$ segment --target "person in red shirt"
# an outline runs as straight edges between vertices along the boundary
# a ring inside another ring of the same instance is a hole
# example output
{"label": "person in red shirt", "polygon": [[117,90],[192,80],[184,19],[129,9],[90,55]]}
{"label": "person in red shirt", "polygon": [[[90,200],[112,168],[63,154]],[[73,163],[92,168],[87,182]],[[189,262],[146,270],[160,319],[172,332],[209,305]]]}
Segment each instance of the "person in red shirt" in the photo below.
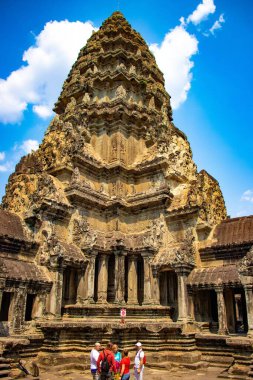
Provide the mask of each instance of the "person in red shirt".
{"label": "person in red shirt", "polygon": [[121,369],[120,373],[121,379],[122,380],[128,380],[130,377],[130,358],[128,356],[128,352],[127,350],[123,350],[123,357],[120,363]]}
{"label": "person in red shirt", "polygon": [[116,368],[114,356],[112,349],[113,344],[110,341],[107,345],[106,349],[102,350],[99,355],[97,362],[97,366],[98,372],[100,375],[100,380],[112,380],[113,376],[113,372],[114,374],[116,372]]}

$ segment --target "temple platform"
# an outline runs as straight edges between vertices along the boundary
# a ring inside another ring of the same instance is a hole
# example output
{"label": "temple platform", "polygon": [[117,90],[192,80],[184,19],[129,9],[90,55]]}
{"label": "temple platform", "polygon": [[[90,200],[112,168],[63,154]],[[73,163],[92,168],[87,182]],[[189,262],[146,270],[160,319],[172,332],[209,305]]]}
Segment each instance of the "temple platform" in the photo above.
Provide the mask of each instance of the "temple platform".
{"label": "temple platform", "polygon": [[157,305],[147,305],[143,306],[137,305],[129,306],[131,305],[105,304],[97,304],[83,305],[78,304],[65,306],[62,310],[63,314],[63,318],[80,318],[85,319],[86,316],[89,320],[93,317],[99,318],[103,320],[107,319],[116,321],[121,319],[120,314],[121,309],[124,308],[126,311],[126,319],[129,321],[134,321],[137,317],[139,321],[147,321],[152,320],[153,322],[157,321],[162,320],[162,322],[172,322],[173,307]]}

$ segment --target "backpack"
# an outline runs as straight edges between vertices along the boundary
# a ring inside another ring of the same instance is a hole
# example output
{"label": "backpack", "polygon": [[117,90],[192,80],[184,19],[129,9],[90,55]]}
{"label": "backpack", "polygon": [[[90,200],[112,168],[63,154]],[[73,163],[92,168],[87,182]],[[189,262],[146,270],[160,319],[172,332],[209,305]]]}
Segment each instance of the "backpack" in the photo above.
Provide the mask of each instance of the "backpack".
{"label": "backpack", "polygon": [[105,351],[103,349],[104,357],[101,363],[101,372],[104,373],[108,373],[110,369],[110,366],[108,360],[108,355],[105,355]]}

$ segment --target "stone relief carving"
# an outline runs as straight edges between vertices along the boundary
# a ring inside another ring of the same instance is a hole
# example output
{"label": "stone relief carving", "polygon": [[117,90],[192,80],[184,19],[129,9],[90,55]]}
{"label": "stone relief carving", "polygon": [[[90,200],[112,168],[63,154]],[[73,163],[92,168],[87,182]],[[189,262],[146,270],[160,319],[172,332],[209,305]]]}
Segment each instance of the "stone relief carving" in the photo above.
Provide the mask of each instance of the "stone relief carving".
{"label": "stone relief carving", "polygon": [[116,90],[115,94],[117,98],[121,98],[121,99],[125,98],[127,94],[126,89],[122,86],[124,85],[120,85]]}
{"label": "stone relief carving", "polygon": [[143,245],[147,247],[149,246],[154,248],[157,249],[163,244],[163,239],[165,231],[165,223],[162,219],[158,219],[150,222],[147,232],[144,236],[143,239]]}
{"label": "stone relief carving", "polygon": [[91,230],[87,220],[86,218],[81,218],[83,219],[74,219],[73,221],[72,234],[73,242],[81,248],[93,247],[96,244],[97,240],[97,236],[96,232]]}
{"label": "stone relief carving", "polygon": [[242,258],[238,265],[238,272],[243,275],[248,275],[252,276],[253,274],[253,245],[248,252],[245,257]]}
{"label": "stone relief carving", "polygon": [[185,237],[184,241],[179,247],[172,251],[174,252],[174,253],[172,261],[172,266],[178,266],[182,264],[183,265],[195,266],[195,253],[194,240],[195,240],[192,229],[188,229],[185,233]]}

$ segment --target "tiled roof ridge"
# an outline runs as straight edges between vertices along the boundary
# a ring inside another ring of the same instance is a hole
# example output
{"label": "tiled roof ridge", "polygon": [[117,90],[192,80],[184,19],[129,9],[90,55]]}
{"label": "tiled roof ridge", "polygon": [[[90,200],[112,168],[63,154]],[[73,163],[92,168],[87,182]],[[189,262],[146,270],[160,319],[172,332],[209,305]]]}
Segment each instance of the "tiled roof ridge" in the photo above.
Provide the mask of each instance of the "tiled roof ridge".
{"label": "tiled roof ridge", "polygon": [[[244,220],[252,218],[253,220],[253,215],[249,215],[247,216],[243,216],[231,218],[228,218],[222,221],[220,224],[228,223],[240,220]],[[217,228],[219,226],[218,224]]]}

